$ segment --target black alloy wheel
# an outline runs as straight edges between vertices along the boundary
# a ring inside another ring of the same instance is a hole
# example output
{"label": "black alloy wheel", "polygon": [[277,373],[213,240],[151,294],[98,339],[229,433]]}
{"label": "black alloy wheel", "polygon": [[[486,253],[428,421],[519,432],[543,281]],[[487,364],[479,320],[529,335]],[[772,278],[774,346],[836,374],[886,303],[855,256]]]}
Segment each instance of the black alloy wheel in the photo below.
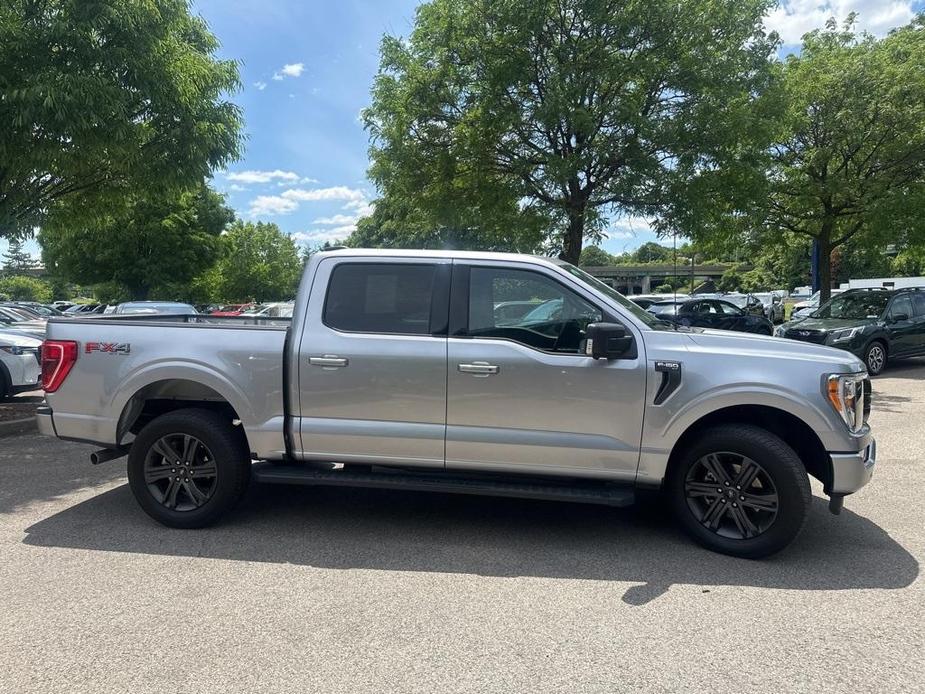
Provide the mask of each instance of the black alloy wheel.
{"label": "black alloy wheel", "polygon": [[200,440],[188,434],[178,433],[162,436],[148,451],[144,464],[144,479],[153,498],[168,509],[181,512],[194,510],[204,505],[211,497],[217,485],[218,468],[211,452]]}

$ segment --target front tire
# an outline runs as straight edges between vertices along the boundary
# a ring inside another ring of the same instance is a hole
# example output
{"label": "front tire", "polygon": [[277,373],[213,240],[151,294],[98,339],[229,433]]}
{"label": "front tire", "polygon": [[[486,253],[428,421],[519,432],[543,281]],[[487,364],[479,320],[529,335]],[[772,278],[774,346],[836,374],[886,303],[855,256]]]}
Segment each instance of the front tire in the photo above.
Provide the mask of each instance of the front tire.
{"label": "front tire", "polygon": [[868,371],[871,376],[877,376],[884,370],[888,358],[886,346],[880,340],[875,340],[869,345],[865,351],[864,361]]}
{"label": "front tire", "polygon": [[128,459],[128,476],[130,487],[138,503],[147,514],[164,525],[177,528],[199,528],[213,523],[235,506],[246,491],[250,479],[251,461],[243,432],[232,425],[230,418],[208,410],[196,409],[182,409],[160,416],[143,428],[133,444]]}
{"label": "front tire", "polygon": [[807,474],[798,456],[782,439],[768,431],[752,425],[730,424],[708,429],[673,463],[668,482],[669,503],[682,528],[699,543],[713,551],[745,558],[761,558],[780,551],[795,539],[805,524],[811,502],[811,491]]}

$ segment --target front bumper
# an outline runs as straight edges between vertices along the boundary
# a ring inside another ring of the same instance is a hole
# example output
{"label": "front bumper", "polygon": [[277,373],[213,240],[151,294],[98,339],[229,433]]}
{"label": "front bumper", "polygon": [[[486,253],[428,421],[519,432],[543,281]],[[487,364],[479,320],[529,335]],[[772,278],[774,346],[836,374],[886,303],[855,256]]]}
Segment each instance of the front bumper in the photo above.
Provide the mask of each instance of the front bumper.
{"label": "front bumper", "polygon": [[868,443],[859,451],[852,453],[830,453],[832,464],[832,481],[831,488],[825,491],[829,494],[850,494],[857,491],[870,481],[876,462],[876,440],[871,436]]}

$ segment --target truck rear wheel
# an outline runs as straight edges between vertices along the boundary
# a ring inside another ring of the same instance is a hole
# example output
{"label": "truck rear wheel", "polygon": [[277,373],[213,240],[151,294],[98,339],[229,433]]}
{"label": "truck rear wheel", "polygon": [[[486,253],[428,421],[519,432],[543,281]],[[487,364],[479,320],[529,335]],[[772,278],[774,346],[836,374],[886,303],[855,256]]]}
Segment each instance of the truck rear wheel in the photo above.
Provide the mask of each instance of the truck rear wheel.
{"label": "truck rear wheel", "polygon": [[246,490],[250,478],[251,461],[243,433],[232,425],[228,418],[211,411],[198,409],[184,409],[162,415],[144,427],[133,444],[128,459],[129,484],[136,499],[146,513],[164,525],[179,528],[194,528],[209,525],[236,505]]}
{"label": "truck rear wheel", "polygon": [[797,454],[781,438],[757,426],[736,424],[719,426],[705,431],[674,464],[668,482],[670,503],[680,524],[697,542],[714,551],[745,558],[761,558],[781,550],[794,540],[805,524],[812,497],[807,473]]}

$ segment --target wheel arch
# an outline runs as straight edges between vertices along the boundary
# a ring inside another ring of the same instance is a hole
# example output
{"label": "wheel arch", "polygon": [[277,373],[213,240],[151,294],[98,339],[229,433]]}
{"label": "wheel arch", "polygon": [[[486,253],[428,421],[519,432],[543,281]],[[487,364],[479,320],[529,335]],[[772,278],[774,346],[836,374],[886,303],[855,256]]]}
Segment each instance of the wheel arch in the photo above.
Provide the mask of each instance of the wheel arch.
{"label": "wheel arch", "polygon": [[676,441],[670,452],[665,477],[666,481],[692,441],[703,431],[721,424],[748,424],[760,427],[776,435],[793,448],[809,474],[821,482],[826,490],[830,488],[832,481],[831,459],[822,442],[816,433],[806,422],[795,415],[779,408],[770,406],[749,404],[724,407],[705,414],[688,426]]}
{"label": "wheel arch", "polygon": [[239,408],[235,406],[231,400],[213,387],[196,380],[185,378],[162,378],[139,387],[127,400],[121,410],[117,428],[117,440],[121,445],[129,435],[135,436],[144,426],[157,417],[170,412],[194,407],[216,412],[233,421],[240,421]]}

